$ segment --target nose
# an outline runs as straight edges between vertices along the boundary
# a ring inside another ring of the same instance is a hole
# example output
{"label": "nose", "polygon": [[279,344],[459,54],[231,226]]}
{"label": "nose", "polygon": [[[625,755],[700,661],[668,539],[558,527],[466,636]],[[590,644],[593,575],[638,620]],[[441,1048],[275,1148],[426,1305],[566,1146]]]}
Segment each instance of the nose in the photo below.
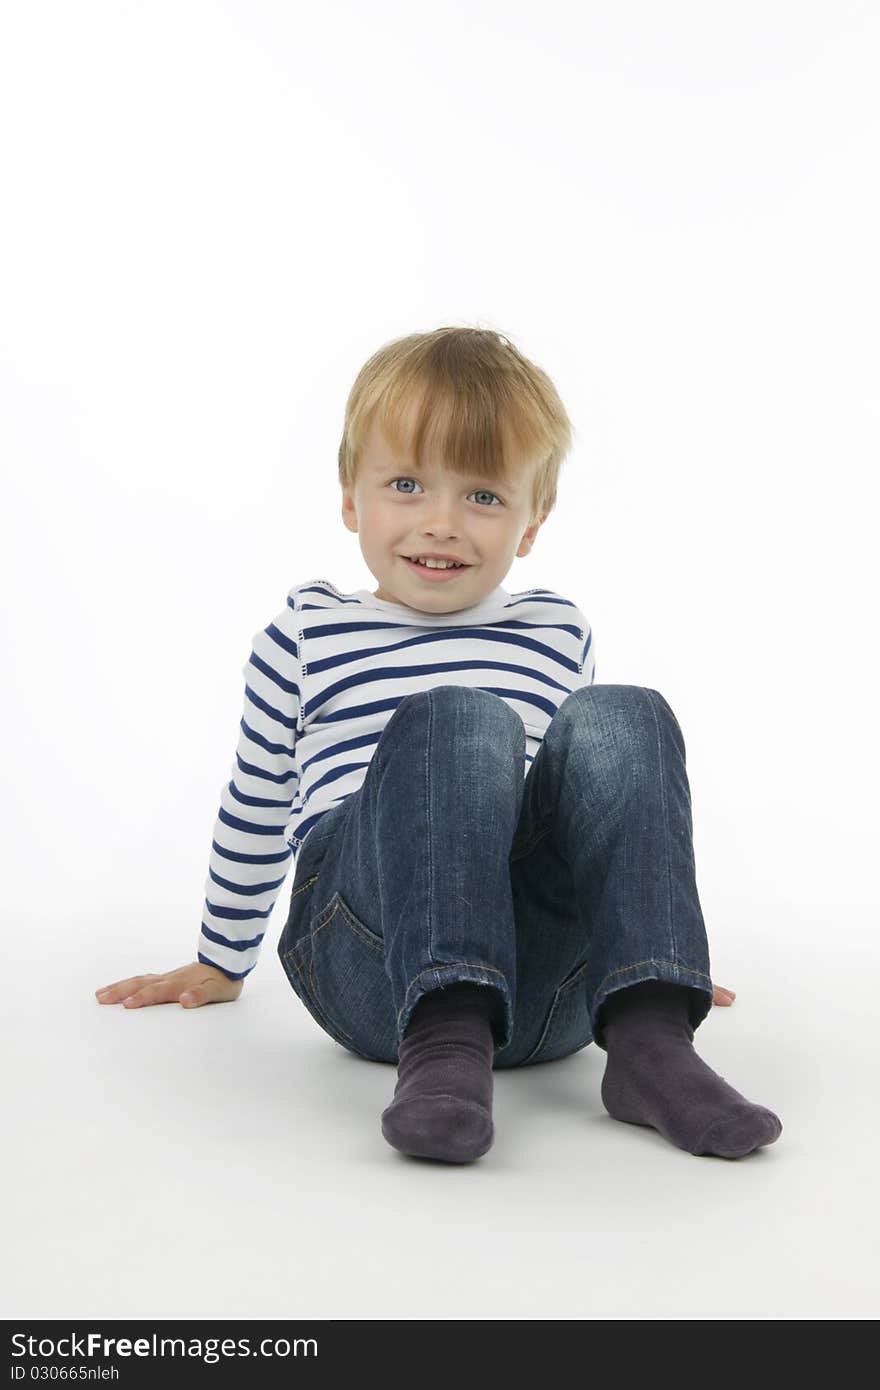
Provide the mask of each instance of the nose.
{"label": "nose", "polygon": [[424,534],[426,538],[433,538],[437,540],[446,540],[455,542],[461,534],[461,528],[456,519],[454,502],[445,506],[438,504],[435,508],[433,514],[424,525]]}
{"label": "nose", "polygon": [[433,526],[423,533],[426,541],[431,539],[439,545],[443,543],[457,544],[459,539],[458,533],[448,527]]}

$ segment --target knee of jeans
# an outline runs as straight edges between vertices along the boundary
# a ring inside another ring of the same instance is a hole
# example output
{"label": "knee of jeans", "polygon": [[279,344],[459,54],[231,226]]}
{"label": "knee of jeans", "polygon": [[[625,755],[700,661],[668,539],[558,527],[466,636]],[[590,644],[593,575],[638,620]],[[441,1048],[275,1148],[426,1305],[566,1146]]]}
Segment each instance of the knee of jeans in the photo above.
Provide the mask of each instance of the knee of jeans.
{"label": "knee of jeans", "polygon": [[420,737],[433,736],[442,740],[453,739],[457,746],[470,743],[482,752],[482,766],[487,769],[491,761],[486,755],[496,754],[501,763],[513,756],[514,764],[525,758],[527,747],[525,726],[520,716],[497,694],[477,688],[452,685],[441,685],[425,691],[415,692],[401,700],[385,727],[375,756],[377,772],[382,772],[392,740],[398,737],[411,738],[414,726]]}
{"label": "knee of jeans", "polygon": [[617,761],[622,768],[631,762],[634,749],[647,742],[650,747],[656,745],[658,725],[666,727],[682,755],[685,751],[684,737],[676,716],[661,693],[649,686],[605,684],[578,688],[561,706],[544,739],[549,742],[561,736],[568,742],[581,741],[587,748],[609,762]]}
{"label": "knee of jeans", "polygon": [[675,715],[669,703],[662,693],[653,688],[643,687],[644,693],[651,697],[675,720]]}
{"label": "knee of jeans", "polygon": [[481,688],[446,684],[434,687],[425,693],[433,707],[446,711],[451,709],[454,714],[467,712],[469,714],[476,713],[481,719],[498,720],[512,728],[525,730],[521,718],[501,696]]}
{"label": "knee of jeans", "polygon": [[560,713],[569,707],[601,711],[603,718],[619,718],[630,719],[647,711],[653,712],[658,706],[675,721],[675,716],[668,702],[660,692],[653,688],[626,684],[603,684],[578,688],[569,696],[560,709]]}
{"label": "knee of jeans", "polygon": [[483,705],[488,709],[499,707],[504,710],[511,710],[506,702],[499,696],[482,688],[455,684],[442,684],[433,687],[424,693],[432,703],[459,703],[465,705]]}
{"label": "knee of jeans", "polygon": [[417,708],[420,702],[427,709],[433,719],[450,718],[461,736],[472,731],[484,747],[509,748],[512,740],[524,755],[526,750],[525,726],[521,718],[502,697],[484,689],[474,687],[445,684],[404,697],[395,711],[394,720],[398,718],[403,710]]}

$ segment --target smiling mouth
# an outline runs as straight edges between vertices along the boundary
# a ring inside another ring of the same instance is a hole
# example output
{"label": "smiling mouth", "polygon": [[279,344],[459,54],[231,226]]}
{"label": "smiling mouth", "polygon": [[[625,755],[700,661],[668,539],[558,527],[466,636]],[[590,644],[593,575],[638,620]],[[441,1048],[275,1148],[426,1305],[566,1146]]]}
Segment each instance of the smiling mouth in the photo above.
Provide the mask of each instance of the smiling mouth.
{"label": "smiling mouth", "polygon": [[458,562],[438,564],[424,564],[415,558],[403,555],[402,557],[409,563],[419,565],[420,568],[425,568],[443,571],[451,569],[461,569],[471,567],[465,562]]}

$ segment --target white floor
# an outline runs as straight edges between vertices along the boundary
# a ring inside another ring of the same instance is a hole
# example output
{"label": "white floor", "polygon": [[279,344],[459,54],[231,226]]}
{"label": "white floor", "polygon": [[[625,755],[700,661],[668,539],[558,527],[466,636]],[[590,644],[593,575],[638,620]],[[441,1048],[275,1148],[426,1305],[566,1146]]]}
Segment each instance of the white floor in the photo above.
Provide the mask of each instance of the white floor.
{"label": "white floor", "polygon": [[[393,1094],[395,1069],[352,1058],[319,1030],[291,992],[269,945],[238,1002],[186,1012],[176,1004],[134,1011],[98,1005],[92,991],[120,975],[136,943],[99,928],[90,937],[82,920],[49,942],[37,923],[20,925],[29,958],[4,999],[8,1134],[5,1152],[6,1318],[657,1319],[857,1319],[877,1317],[877,1119],[876,978],[866,946],[841,962],[847,989],[822,956],[822,937],[807,940],[800,965],[758,952],[755,930],[740,963],[715,978],[739,993],[731,1009],[715,1008],[697,1033],[698,1050],[737,1090],[777,1111],[786,1128],[776,1145],[736,1161],[687,1155],[650,1130],[608,1118],[598,1095],[605,1055],[593,1046],[564,1061],[495,1075],[496,1141],[486,1157],[465,1167],[426,1163],[399,1155],[381,1137],[378,1116]],[[182,964],[165,936],[160,955]]]}

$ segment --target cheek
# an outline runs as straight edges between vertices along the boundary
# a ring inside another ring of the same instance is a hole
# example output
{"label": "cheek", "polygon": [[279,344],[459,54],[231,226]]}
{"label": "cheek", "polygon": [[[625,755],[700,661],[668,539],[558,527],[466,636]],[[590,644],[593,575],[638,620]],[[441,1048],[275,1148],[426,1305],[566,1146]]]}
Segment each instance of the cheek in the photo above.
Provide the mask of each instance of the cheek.
{"label": "cheek", "polygon": [[395,547],[397,542],[404,535],[404,526],[403,519],[398,515],[394,515],[394,509],[390,510],[381,506],[373,506],[365,511],[363,515],[363,524],[372,540],[379,545]]}

